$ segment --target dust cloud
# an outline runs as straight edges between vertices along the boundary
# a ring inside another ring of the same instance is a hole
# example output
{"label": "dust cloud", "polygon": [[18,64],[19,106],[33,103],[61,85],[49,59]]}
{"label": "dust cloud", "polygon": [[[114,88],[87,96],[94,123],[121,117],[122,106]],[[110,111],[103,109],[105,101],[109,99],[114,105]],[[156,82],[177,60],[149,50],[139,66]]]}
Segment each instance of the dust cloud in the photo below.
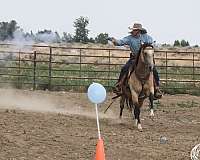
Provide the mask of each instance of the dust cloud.
{"label": "dust cloud", "polygon": [[[86,97],[82,100],[75,94],[72,96],[70,98],[67,92],[62,93],[58,92],[40,91],[21,90],[11,89],[0,89],[0,109],[9,109],[20,110],[38,112],[48,112],[59,113],[69,115],[79,115],[86,116],[92,118],[96,118],[95,109],[93,104],[89,103]],[[110,111],[105,114],[100,111],[99,114],[100,118],[117,118],[115,114],[111,111]]]}

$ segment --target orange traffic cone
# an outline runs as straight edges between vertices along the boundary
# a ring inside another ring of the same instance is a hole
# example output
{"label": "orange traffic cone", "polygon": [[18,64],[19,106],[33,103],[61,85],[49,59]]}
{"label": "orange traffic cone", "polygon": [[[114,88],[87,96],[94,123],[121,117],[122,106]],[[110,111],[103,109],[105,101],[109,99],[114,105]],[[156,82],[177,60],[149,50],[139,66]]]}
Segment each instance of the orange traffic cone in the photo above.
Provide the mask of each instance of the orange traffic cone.
{"label": "orange traffic cone", "polygon": [[104,149],[103,139],[101,138],[99,138],[98,141],[96,148],[96,159],[94,160],[105,160],[105,156]]}

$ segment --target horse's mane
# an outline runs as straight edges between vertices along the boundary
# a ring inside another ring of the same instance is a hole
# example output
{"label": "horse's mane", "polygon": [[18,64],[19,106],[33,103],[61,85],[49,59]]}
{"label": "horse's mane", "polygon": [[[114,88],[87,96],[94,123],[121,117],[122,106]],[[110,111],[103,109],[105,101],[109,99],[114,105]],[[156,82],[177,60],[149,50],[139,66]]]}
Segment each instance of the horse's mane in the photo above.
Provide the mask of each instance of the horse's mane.
{"label": "horse's mane", "polygon": [[137,66],[141,52],[141,51],[147,47],[151,47],[154,48],[152,44],[150,43],[145,43],[141,45],[138,53],[136,57],[135,64],[135,68]]}

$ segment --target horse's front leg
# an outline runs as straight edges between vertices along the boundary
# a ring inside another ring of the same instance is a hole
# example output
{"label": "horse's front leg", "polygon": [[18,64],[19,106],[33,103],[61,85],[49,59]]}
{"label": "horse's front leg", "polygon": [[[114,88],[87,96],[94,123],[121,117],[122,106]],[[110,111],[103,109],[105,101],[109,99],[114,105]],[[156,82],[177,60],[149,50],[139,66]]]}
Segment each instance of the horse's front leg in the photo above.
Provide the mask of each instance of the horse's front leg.
{"label": "horse's front leg", "polygon": [[151,92],[149,97],[150,105],[150,117],[153,118],[154,117],[154,113],[153,104],[154,94],[152,93]]}
{"label": "horse's front leg", "polygon": [[154,81],[153,72],[151,72],[150,75],[149,79],[150,85],[150,93],[149,97],[150,103],[150,117],[153,118],[154,116],[153,104],[154,96]]}
{"label": "horse's front leg", "polygon": [[142,99],[138,99],[138,96],[139,94],[135,92],[134,87],[133,89],[132,85],[130,85],[131,94],[132,96],[132,100],[131,105],[134,106],[134,112],[132,108],[132,113],[135,118],[135,123],[139,131],[142,131],[142,128],[140,118],[140,108],[142,105],[144,100]]}
{"label": "horse's front leg", "polygon": [[133,105],[135,106],[134,109],[135,123],[139,131],[142,131],[142,128],[140,118],[140,108],[138,104]]}

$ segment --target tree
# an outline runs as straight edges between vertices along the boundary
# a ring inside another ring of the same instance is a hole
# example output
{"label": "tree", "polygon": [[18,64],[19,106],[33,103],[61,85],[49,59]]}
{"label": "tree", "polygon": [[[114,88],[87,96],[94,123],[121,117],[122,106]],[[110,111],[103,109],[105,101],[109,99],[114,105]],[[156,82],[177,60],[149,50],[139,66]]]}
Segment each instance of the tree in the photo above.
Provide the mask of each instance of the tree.
{"label": "tree", "polygon": [[72,41],[73,43],[73,36],[69,33],[63,32],[63,34],[62,41],[71,43]]}
{"label": "tree", "polygon": [[50,43],[55,43],[59,42],[59,37],[60,37],[58,33],[57,32],[53,32],[50,30],[45,29],[41,31],[38,31],[38,33],[36,33],[35,38],[36,36],[36,41]]}
{"label": "tree", "polygon": [[91,43],[95,43],[95,41],[91,36],[91,39],[90,37],[88,41]]}
{"label": "tree", "polygon": [[174,42],[174,46],[180,46],[180,44],[179,40],[175,40]]}
{"label": "tree", "polygon": [[0,22],[0,40],[4,41],[5,40],[8,38],[7,31],[8,26],[8,22]]}
{"label": "tree", "polygon": [[14,32],[21,27],[17,26],[17,22],[14,20],[13,20],[9,22],[0,22],[0,40],[4,41],[5,40],[9,40],[7,39],[12,40],[14,37]]}
{"label": "tree", "polygon": [[189,46],[190,46],[189,42],[187,40],[186,45]]}
{"label": "tree", "polygon": [[55,35],[55,41],[56,43],[60,43],[61,41],[61,39],[59,34],[56,30]]}
{"label": "tree", "polygon": [[36,41],[36,37],[32,30],[31,30],[30,34],[30,38],[34,41]]}
{"label": "tree", "polygon": [[95,39],[96,44],[97,43],[106,44],[108,43],[108,39],[107,41],[108,37],[108,34],[106,33],[101,33],[98,35],[97,36]]}
{"label": "tree", "polygon": [[14,37],[14,35],[13,35],[16,30],[20,28],[17,26],[17,22],[14,20],[10,21],[10,22],[7,29],[7,33],[9,38],[13,39]]}
{"label": "tree", "polygon": [[87,29],[86,28],[89,23],[89,19],[81,16],[80,18],[76,19],[75,23],[74,21],[75,32],[74,41],[77,42],[87,43],[88,41],[88,36],[89,30]]}
{"label": "tree", "polygon": [[181,40],[181,43],[180,43],[182,47],[184,47],[189,46],[189,42],[184,40],[185,39]]}

